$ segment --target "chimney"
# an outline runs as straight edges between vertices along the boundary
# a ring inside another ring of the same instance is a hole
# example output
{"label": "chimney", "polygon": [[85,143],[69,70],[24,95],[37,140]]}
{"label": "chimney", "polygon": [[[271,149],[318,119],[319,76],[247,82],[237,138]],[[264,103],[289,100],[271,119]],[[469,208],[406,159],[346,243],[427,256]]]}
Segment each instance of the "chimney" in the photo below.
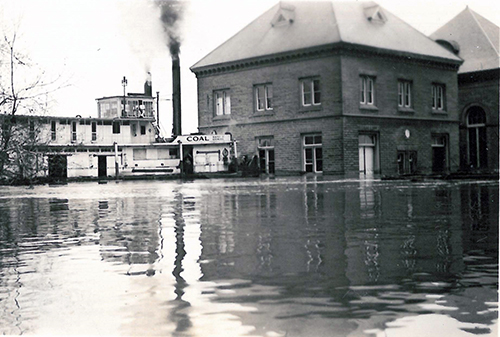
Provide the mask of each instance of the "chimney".
{"label": "chimney", "polygon": [[173,83],[172,87],[173,93],[172,92],[173,112],[173,131],[172,129],[173,136],[177,136],[182,134],[181,127],[181,94],[180,71],[180,63],[178,54],[172,54],[172,77]]}
{"label": "chimney", "polygon": [[151,74],[149,71],[147,74],[147,78],[145,83],[144,84],[144,95],[147,96],[152,96],[152,87]]}

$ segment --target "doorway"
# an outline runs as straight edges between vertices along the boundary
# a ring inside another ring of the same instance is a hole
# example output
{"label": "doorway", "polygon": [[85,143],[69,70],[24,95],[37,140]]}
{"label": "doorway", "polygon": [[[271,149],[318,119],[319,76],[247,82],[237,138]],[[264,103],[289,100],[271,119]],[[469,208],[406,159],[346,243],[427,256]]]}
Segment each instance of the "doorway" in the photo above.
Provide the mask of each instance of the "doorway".
{"label": "doorway", "polygon": [[107,176],[107,156],[98,156],[98,177],[101,178],[106,178]]}
{"label": "doorway", "polygon": [[275,163],[274,148],[260,148],[259,151],[260,169],[262,174],[274,174],[275,172]]}
{"label": "doorway", "polygon": [[193,146],[183,146],[182,153],[183,151],[182,156],[181,158],[183,162],[183,173],[188,174],[193,174],[194,172],[193,150]]}
{"label": "doorway", "polygon": [[447,139],[446,135],[432,135],[432,172],[439,173],[444,172],[447,168]]}
{"label": "doorway", "polygon": [[417,170],[417,151],[398,151],[397,155],[398,173],[401,174],[415,174]]}
{"label": "doorway", "polygon": [[371,175],[375,173],[380,171],[378,161],[377,139],[377,135],[372,133],[362,133],[358,135],[359,158],[359,168],[360,174]]}
{"label": "doorway", "polygon": [[67,156],[63,155],[50,155],[48,158],[48,170],[49,178],[56,179],[67,179]]}

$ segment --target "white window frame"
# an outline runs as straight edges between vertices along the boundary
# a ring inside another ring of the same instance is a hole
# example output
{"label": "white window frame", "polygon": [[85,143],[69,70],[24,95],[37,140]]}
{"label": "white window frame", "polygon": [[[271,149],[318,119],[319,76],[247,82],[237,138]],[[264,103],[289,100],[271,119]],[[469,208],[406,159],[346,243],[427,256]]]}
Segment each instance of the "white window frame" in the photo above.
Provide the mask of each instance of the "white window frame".
{"label": "white window frame", "polygon": [[[301,103],[303,107],[316,106],[321,105],[321,83],[318,77],[301,79],[300,84],[301,82]],[[306,96],[310,96],[309,100],[306,99]],[[309,86],[306,89],[306,83]]]}
{"label": "white window frame", "polygon": [[432,84],[432,108],[435,110],[441,111],[445,110],[445,86],[442,84]]}
{"label": "white window frame", "polygon": [[259,111],[268,111],[273,110],[273,106],[272,102],[273,96],[273,89],[272,84],[262,84],[260,85],[256,85],[255,88],[255,100],[256,110]]}
{"label": "white window frame", "polygon": [[[303,149],[302,153],[303,159],[303,168],[304,172],[309,173],[323,173],[323,165],[324,157],[322,151],[323,146],[322,145],[322,133],[315,133],[313,134],[304,134],[302,137],[302,145]],[[307,150],[312,150],[312,161],[308,162],[306,154]],[[306,144],[306,137],[313,137],[313,144]],[[320,159],[317,158],[317,153],[316,149],[320,148],[322,154]],[[312,164],[312,171],[307,172],[307,167]],[[316,142],[316,138],[318,135],[321,139],[321,142]],[[321,169],[318,169],[318,162],[321,161]]]}
{"label": "white window frame", "polygon": [[432,137],[432,142],[431,146],[434,147],[446,147],[447,141],[447,135],[443,134],[433,134]]}
{"label": "white window frame", "polygon": [[214,114],[215,116],[219,116],[230,115],[231,113],[230,92],[227,88],[222,90],[218,90],[214,91]]}
{"label": "white window frame", "polygon": [[[265,155],[264,159],[265,163],[265,168],[261,167],[261,173],[268,174],[275,174],[275,159],[274,136],[265,136],[257,138],[257,148],[259,155],[259,160],[262,160],[259,153],[263,150]],[[273,160],[270,160],[270,151],[273,151]],[[271,167],[271,162],[272,164],[272,170]],[[261,165],[261,161],[259,162]]]}
{"label": "white window frame", "polygon": [[481,154],[480,135],[480,131],[482,128],[486,128],[486,117],[485,113],[483,109],[481,109],[480,116],[482,121],[479,123],[476,122],[472,123],[470,121],[470,116],[474,111],[468,110],[466,118],[467,134],[467,155],[468,165],[472,164],[471,163],[471,142],[472,144],[471,137],[471,130],[474,129],[474,138],[475,148],[473,149],[476,155],[476,161],[473,167],[477,169],[478,168],[484,168],[480,165],[484,159]]}
{"label": "white window frame", "polygon": [[91,124],[91,141],[97,141],[97,123],[96,121],[92,121]]}
{"label": "white window frame", "polygon": [[[380,172],[379,146],[378,141],[379,136],[378,133],[368,132],[360,132],[358,136],[358,147],[372,147],[373,149],[374,162],[373,163],[373,172]],[[366,174],[366,164],[363,171],[360,166],[359,171]]]}
{"label": "white window frame", "polygon": [[369,76],[363,75],[360,78],[361,91],[360,104],[367,105],[374,105],[375,103],[375,88],[374,84],[375,80],[373,76]]}
{"label": "white window frame", "polygon": [[412,82],[407,80],[398,80],[398,107],[403,108],[411,108],[412,106]]}

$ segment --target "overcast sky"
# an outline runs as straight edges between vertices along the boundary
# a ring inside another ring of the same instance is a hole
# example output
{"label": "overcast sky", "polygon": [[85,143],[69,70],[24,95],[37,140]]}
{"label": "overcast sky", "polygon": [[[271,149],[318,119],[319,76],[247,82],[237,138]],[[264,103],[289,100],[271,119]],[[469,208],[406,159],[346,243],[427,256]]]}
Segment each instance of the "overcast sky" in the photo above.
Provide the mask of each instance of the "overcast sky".
{"label": "overcast sky", "polygon": [[[19,44],[29,56],[50,74],[61,74],[71,85],[58,91],[54,96],[57,102],[53,104],[50,114],[58,116],[97,116],[96,98],[123,94],[121,80],[125,75],[128,80],[127,92],[142,92],[147,71],[152,72],[153,92],[159,91],[161,100],[160,115],[161,123],[168,136],[171,130],[171,63],[166,40],[159,18],[159,11],[155,3],[149,0],[15,0],[0,0],[0,18],[3,28],[17,25],[20,36]],[[183,133],[197,132],[196,78],[189,68],[211,51],[232,36],[258,16],[278,2],[269,0],[194,0],[185,4],[183,17],[180,23],[181,48]],[[500,27],[500,7],[498,0],[418,0],[412,1],[390,0],[378,0],[379,4],[428,36],[468,6]]]}

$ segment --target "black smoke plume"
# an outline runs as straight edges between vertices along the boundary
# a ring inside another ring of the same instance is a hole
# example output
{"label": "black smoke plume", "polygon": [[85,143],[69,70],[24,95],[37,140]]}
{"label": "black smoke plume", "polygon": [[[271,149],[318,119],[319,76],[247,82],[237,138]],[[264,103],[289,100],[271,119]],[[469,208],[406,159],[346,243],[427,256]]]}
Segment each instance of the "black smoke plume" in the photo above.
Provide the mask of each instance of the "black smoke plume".
{"label": "black smoke plume", "polygon": [[158,0],[158,6],[160,7],[161,13],[160,19],[162,23],[164,31],[168,38],[168,45],[171,55],[175,56],[179,55],[180,51],[181,40],[180,27],[180,23],[184,10],[184,5],[182,1],[172,0]]}

